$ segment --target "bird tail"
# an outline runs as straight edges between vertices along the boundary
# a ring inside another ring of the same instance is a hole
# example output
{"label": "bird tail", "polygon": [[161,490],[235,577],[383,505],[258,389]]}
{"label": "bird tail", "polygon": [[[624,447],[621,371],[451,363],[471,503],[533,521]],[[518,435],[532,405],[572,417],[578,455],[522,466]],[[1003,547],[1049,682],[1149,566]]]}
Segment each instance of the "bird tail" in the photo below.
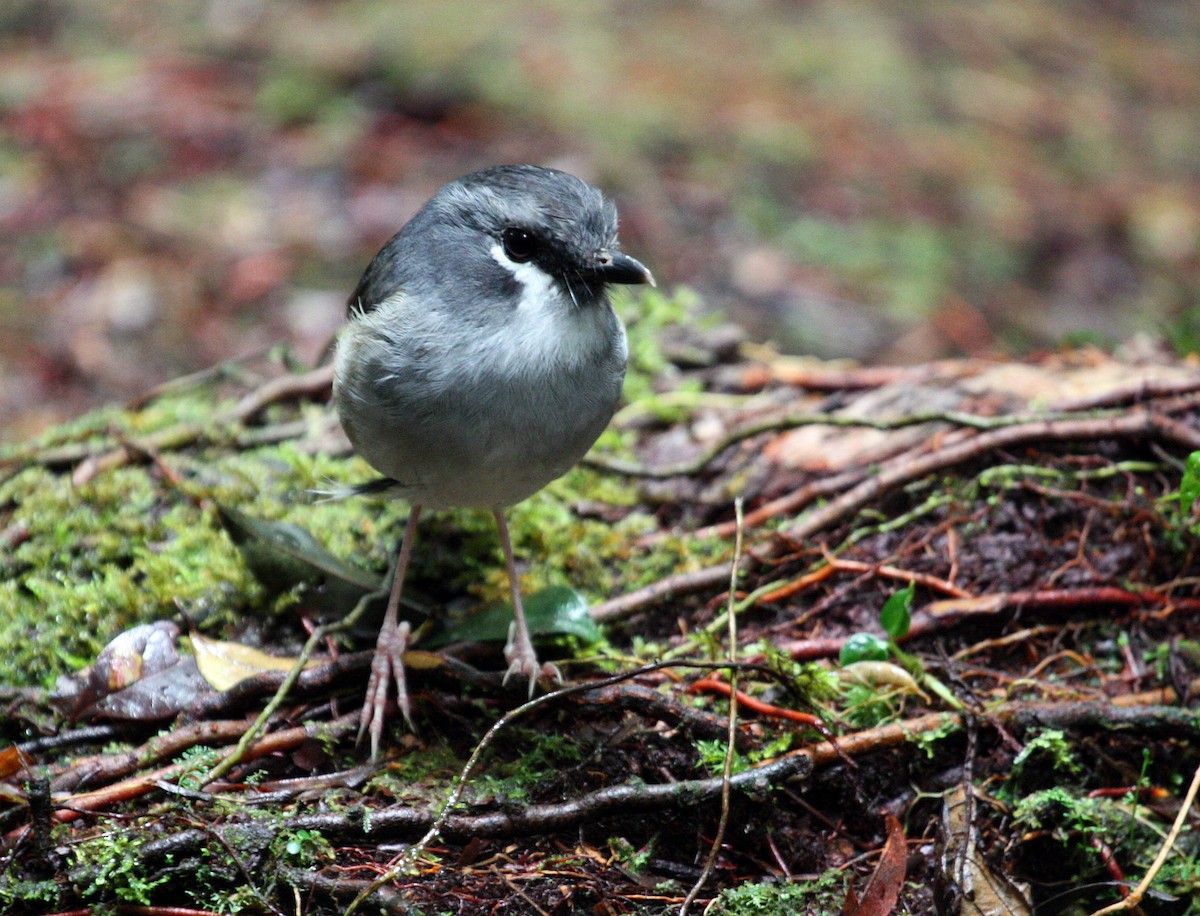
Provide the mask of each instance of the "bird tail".
{"label": "bird tail", "polygon": [[396,480],[386,477],[380,477],[364,483],[348,485],[329,480],[325,488],[311,491],[316,495],[321,497],[321,501],[330,501],[355,496],[381,496],[402,487]]}

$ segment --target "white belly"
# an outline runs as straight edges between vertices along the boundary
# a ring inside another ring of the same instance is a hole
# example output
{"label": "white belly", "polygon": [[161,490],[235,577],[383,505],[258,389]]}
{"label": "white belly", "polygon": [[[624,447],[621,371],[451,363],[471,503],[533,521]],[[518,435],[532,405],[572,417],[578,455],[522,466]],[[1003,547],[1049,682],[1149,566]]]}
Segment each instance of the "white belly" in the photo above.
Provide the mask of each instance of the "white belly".
{"label": "white belly", "polygon": [[408,302],[390,302],[352,322],[338,347],[334,395],[341,422],[359,454],[382,474],[399,482],[401,494],[414,503],[431,507],[505,507],[526,498],[572,467],[588,450],[610,420],[620,395],[626,357],[625,332],[606,302],[584,308],[522,314],[518,308],[507,323],[452,332],[428,313],[413,315]]}

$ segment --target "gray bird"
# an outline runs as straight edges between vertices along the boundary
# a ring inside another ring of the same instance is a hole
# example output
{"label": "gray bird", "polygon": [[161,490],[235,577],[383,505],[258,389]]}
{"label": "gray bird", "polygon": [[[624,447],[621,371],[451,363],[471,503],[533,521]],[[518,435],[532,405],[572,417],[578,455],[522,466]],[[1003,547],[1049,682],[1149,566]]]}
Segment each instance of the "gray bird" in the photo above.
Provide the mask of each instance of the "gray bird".
{"label": "gray bird", "polygon": [[389,683],[395,681],[400,710],[410,718],[402,658],[411,629],[398,619],[399,602],[419,516],[423,508],[473,507],[493,510],[510,580],[514,616],[505,650],[508,677],[528,678],[531,693],[539,675],[561,677],[554,665],[539,666],[524,614],[504,511],[568,471],[587,451],[610,421],[621,392],[627,354],[625,331],[607,299],[607,285],[655,283],[648,268],[618,250],[615,206],[589,184],[558,170],[522,165],[486,168],[443,186],[372,260],[352,296],[336,356],[334,402],[342,424],[355,449],[384,479],[355,488],[359,493],[393,493],[411,504],[369,679],[358,737],[369,727],[373,758],[378,755]]}

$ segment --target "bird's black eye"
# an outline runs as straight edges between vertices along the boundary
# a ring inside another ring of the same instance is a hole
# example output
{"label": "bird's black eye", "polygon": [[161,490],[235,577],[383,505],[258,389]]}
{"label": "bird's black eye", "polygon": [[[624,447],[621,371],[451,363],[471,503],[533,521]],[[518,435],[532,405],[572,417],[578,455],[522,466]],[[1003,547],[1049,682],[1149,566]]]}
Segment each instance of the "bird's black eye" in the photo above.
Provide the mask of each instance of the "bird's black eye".
{"label": "bird's black eye", "polygon": [[526,230],[514,227],[510,227],[503,230],[501,234],[501,240],[505,255],[514,262],[522,263],[531,260],[537,253],[539,246],[539,241],[536,236]]}

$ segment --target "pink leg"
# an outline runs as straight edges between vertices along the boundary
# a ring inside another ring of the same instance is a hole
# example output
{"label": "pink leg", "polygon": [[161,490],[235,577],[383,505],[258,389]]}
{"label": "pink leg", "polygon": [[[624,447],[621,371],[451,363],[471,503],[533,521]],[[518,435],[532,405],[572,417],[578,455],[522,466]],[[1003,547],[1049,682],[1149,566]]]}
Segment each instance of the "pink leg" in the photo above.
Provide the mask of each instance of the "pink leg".
{"label": "pink leg", "polygon": [[494,509],[509,579],[514,613],[514,622],[510,627],[508,640],[504,651],[509,667],[504,677],[505,682],[514,675],[528,678],[530,696],[532,696],[538,677],[544,675],[561,682],[562,677],[557,667],[549,663],[541,666],[538,661],[526,620],[520,593],[511,542],[503,509]]}
{"label": "pink leg", "polygon": [[421,507],[415,504],[410,511],[397,559],[384,620],[380,629],[361,715],[358,741],[368,729],[371,737],[371,758],[377,760],[384,725],[387,694],[390,681],[395,680],[398,705],[407,723],[412,727],[403,662],[403,656],[411,628],[407,621],[398,623],[398,614],[404,579],[409,562]]}

